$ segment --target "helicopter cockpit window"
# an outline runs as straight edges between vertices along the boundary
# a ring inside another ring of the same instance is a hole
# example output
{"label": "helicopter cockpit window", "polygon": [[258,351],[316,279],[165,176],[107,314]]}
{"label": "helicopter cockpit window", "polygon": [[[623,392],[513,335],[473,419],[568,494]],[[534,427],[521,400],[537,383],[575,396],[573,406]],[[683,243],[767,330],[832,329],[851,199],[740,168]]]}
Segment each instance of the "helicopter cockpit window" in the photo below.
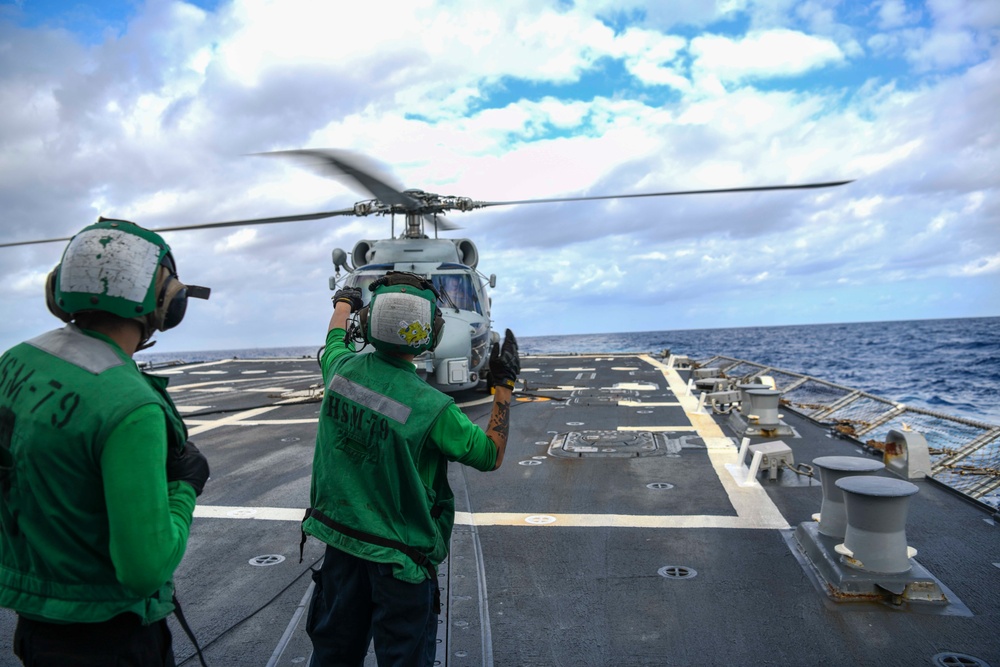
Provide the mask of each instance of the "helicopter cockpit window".
{"label": "helicopter cockpit window", "polygon": [[475,292],[470,275],[458,273],[454,274],[432,274],[432,280],[435,287],[441,295],[438,303],[442,308],[456,307],[462,310],[472,311],[482,314],[482,309]]}
{"label": "helicopter cockpit window", "polygon": [[356,273],[347,278],[345,286],[361,288],[363,304],[367,305],[370,301],[371,297],[371,293],[368,288],[371,283],[382,276],[385,272],[373,273]]}

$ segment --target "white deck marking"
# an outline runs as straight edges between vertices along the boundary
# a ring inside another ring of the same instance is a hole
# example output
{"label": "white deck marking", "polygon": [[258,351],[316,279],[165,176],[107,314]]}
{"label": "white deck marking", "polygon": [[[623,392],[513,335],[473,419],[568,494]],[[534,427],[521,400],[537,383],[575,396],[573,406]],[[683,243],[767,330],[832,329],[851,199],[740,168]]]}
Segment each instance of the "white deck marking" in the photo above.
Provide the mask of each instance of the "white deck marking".
{"label": "white deck marking", "polygon": [[187,365],[184,366],[183,370],[169,369],[155,369],[148,371],[152,374],[167,374],[186,373],[196,369],[220,365],[230,363],[231,360],[218,360],[220,361],[205,362]]}
{"label": "white deck marking", "polygon": [[215,406],[180,405],[177,405],[176,407],[179,413],[183,415],[183,414],[196,412],[209,409]]}
{"label": "white deck marking", "polygon": [[459,525],[492,526],[584,527],[659,528],[719,528],[774,529],[787,528],[788,524],[783,519],[776,523],[768,523],[765,516],[748,521],[746,517],[736,516],[689,515],[669,515],[663,516],[641,515],[591,514],[539,514],[517,513],[478,513],[456,512],[455,523]]}
{"label": "white deck marking", "polygon": [[[490,403],[494,401],[494,396],[489,396],[484,398],[483,398],[456,404],[458,408],[469,407]],[[519,392],[514,392],[515,396]]]}
{"label": "white deck marking", "polygon": [[[169,393],[175,393],[207,387],[218,386],[226,386],[243,383],[259,383],[261,378],[234,378],[223,380],[216,380],[192,383],[168,387]],[[320,377],[317,373],[316,378]]]}
{"label": "white deck marking", "polygon": [[618,383],[611,387],[603,387],[600,389],[609,391],[618,390],[643,391],[654,391],[658,389],[658,387],[655,383],[643,382],[627,382],[625,383]]}
{"label": "white deck marking", "polygon": [[634,431],[657,432],[687,431],[689,432],[698,431],[697,427],[690,425],[681,426],[677,425],[675,426],[618,426],[617,431]]}
{"label": "white deck marking", "polygon": [[620,400],[616,405],[623,407],[674,407],[682,405],[678,402],[648,402],[640,401]]}
{"label": "white deck marking", "polygon": [[[748,517],[738,516],[686,515],[644,515],[521,513],[481,513],[455,512],[455,524],[471,526],[509,526],[553,528],[566,527],[664,528],[723,528],[746,529],[781,529],[789,527],[785,520],[771,521],[767,515]],[[227,506],[211,506],[197,505],[194,512],[196,518],[240,520],[289,521],[301,522],[305,508],[276,508],[272,507],[246,508]],[[248,513],[249,508],[256,511],[252,514]],[[546,521],[539,521],[539,517],[545,517]]]}
{"label": "white deck marking", "polygon": [[[287,425],[318,424],[318,417],[310,418],[288,419],[241,419],[217,425],[238,426],[272,426]],[[184,422],[189,425],[202,426],[217,424],[216,422],[209,420],[191,419]],[[206,428],[197,432],[203,432],[212,429]]]}
{"label": "white deck marking", "polygon": [[[211,506],[197,505],[194,512],[194,518],[210,518],[244,520],[293,521],[301,522],[305,513],[305,508],[281,508],[267,507],[251,508],[227,506]],[[252,513],[246,511],[253,509]]]}
{"label": "white deck marking", "polygon": [[226,416],[216,420],[208,421],[201,421],[191,420],[191,423],[196,424],[194,428],[189,428],[189,436],[197,435],[222,426],[237,425],[252,425],[248,423],[241,423],[245,420],[275,410],[279,406],[269,406],[245,411]]}

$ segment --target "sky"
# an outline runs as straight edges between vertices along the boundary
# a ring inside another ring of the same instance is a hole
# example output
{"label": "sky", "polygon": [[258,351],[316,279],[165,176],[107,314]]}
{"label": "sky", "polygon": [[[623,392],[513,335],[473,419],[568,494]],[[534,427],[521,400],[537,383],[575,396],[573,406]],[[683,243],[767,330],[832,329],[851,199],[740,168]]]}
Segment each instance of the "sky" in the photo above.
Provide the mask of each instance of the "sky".
{"label": "sky", "polygon": [[[147,1],[0,0],[0,243],[72,235],[104,214],[152,227],[313,212],[348,207],[370,195],[290,162],[253,156],[264,151],[331,147],[365,155],[397,186],[495,201],[853,180],[833,189],[522,205],[449,214],[453,238],[470,238],[478,247],[482,274],[498,276],[492,296],[494,326],[525,336],[989,316],[1000,314],[1000,5],[996,0],[809,0],[579,0],[430,0],[342,2],[246,0]],[[183,281],[213,288],[210,301],[192,301],[181,326],[159,334],[157,352],[321,345],[330,313],[331,250],[391,234],[387,217],[345,218],[167,234]],[[0,248],[0,350],[60,325],[44,304],[44,284],[65,243]]]}

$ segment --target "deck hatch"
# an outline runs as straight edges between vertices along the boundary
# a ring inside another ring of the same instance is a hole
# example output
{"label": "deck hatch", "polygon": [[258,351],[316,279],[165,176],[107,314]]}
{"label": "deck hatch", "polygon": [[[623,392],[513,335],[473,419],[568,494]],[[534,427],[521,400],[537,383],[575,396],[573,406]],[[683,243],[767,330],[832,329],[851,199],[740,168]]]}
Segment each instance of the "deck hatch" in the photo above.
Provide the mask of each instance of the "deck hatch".
{"label": "deck hatch", "polygon": [[604,405],[617,405],[620,401],[636,399],[639,395],[639,391],[628,389],[613,389],[597,390],[588,389],[584,390],[576,390],[571,393],[570,403],[583,406]]}
{"label": "deck hatch", "polygon": [[675,455],[679,454],[683,444],[680,439],[669,439],[666,432],[600,430],[584,430],[556,434],[551,441],[548,449],[549,455],[565,458],[593,457],[598,458],[626,458],[652,456]]}

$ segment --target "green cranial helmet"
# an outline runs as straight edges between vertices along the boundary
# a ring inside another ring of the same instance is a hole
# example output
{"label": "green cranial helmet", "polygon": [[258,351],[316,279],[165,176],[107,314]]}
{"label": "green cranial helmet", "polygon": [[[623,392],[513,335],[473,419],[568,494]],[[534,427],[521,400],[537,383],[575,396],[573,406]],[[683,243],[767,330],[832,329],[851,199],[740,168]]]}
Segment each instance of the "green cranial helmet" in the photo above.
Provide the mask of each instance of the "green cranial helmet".
{"label": "green cranial helmet", "polygon": [[390,272],[369,286],[373,294],[370,305],[361,312],[361,324],[365,337],[377,350],[402,354],[419,354],[436,346],[443,327],[443,318],[438,310],[436,290],[426,278],[403,272]]}
{"label": "green cranial helmet", "polygon": [[177,279],[176,268],[169,246],[159,235],[128,221],[100,218],[98,222],[85,228],[73,237],[66,249],[60,263],[50,275],[47,287],[47,301],[51,311],[65,321],[70,321],[76,314],[87,311],[102,311],[127,319],[138,319],[143,326],[146,338],[155,330],[165,330],[177,325],[183,317],[188,295],[207,299],[209,289],[185,285]]}

